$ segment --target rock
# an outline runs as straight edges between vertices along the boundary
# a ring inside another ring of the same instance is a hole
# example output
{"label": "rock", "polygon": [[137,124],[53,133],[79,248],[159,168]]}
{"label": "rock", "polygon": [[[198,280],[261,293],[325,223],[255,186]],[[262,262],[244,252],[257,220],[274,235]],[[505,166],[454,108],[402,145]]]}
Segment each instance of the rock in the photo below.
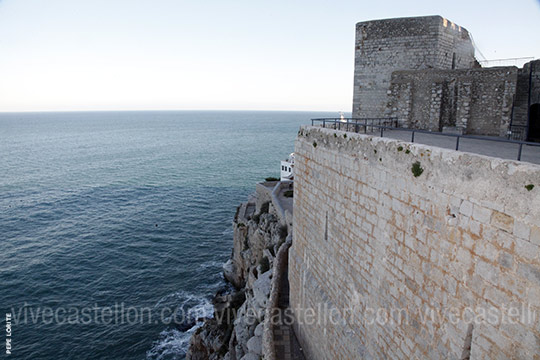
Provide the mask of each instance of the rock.
{"label": "rock", "polygon": [[237,281],[236,274],[236,270],[234,265],[232,259],[230,259],[224,264],[223,265],[223,274],[226,280],[228,281],[236,287],[241,284],[235,284]]}
{"label": "rock", "polygon": [[245,352],[241,344],[236,344],[235,347],[236,359],[242,359],[245,354]]}
{"label": "rock", "polygon": [[258,279],[254,282],[253,287],[253,292],[254,300],[255,304],[261,308],[265,308],[268,301],[269,296],[271,287],[271,283],[272,269],[271,269],[260,275]]}
{"label": "rock", "polygon": [[262,338],[264,331],[264,320],[265,312],[269,299],[274,262],[278,244],[282,244],[282,227],[271,205],[264,211],[258,210],[257,214],[251,212],[249,217],[241,208],[235,218],[233,228],[233,251],[230,260],[223,265],[223,275],[230,285],[225,286],[213,297],[214,313],[214,318],[205,320],[205,324],[193,334],[190,340],[190,345],[186,359],[197,360],[260,360],[262,356]]}
{"label": "rock", "polygon": [[217,293],[213,299],[214,311],[214,316],[217,321],[219,325],[232,325],[238,308],[242,305],[245,300],[245,292],[246,291],[242,290],[237,292],[233,291],[232,293]]}
{"label": "rock", "polygon": [[254,336],[248,340],[247,345],[248,350],[250,353],[254,353],[260,355],[262,355],[262,338],[258,336]]}
{"label": "rock", "polygon": [[264,322],[262,322],[255,328],[254,335],[257,336],[261,337],[263,336],[264,328]]}
{"label": "rock", "polygon": [[239,360],[260,360],[261,358],[260,356],[252,353],[248,353]]}
{"label": "rock", "polygon": [[248,352],[247,345],[247,341],[252,337],[254,333],[255,325],[258,321],[251,306],[248,307],[249,299],[239,308],[238,315],[234,323],[234,330],[236,338],[238,344],[242,349],[242,354],[246,353]]}
{"label": "rock", "polygon": [[203,360],[216,358],[217,355],[223,348],[228,346],[228,334],[224,332],[214,319],[207,319],[203,326],[198,329],[192,336],[190,340],[190,345],[186,357],[187,360]]}

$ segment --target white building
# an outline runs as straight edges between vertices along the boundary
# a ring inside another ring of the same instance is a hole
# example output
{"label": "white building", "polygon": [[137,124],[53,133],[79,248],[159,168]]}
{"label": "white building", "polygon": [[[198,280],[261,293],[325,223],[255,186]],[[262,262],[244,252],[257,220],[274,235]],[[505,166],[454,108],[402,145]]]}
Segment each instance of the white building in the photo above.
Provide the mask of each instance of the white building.
{"label": "white building", "polygon": [[293,180],[294,176],[294,153],[291,153],[285,161],[281,161],[281,181],[289,181]]}

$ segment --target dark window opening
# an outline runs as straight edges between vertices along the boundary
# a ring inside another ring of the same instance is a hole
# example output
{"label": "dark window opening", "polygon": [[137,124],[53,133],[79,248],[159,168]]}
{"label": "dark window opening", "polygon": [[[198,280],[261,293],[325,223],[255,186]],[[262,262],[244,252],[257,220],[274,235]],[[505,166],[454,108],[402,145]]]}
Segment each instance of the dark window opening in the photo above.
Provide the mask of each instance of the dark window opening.
{"label": "dark window opening", "polygon": [[540,142],[540,103],[532,104],[529,111],[529,124],[528,139],[529,141]]}

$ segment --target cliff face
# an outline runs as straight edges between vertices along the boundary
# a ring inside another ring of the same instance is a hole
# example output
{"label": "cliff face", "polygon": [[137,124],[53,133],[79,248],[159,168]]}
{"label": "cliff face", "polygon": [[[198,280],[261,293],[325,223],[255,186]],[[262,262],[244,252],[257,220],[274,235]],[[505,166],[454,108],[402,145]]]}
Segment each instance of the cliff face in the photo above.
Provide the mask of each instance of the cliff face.
{"label": "cliff face", "polygon": [[197,330],[191,339],[187,357],[194,360],[217,359],[243,360],[258,359],[262,356],[262,348],[265,314],[271,290],[274,262],[279,249],[285,242],[287,235],[287,226],[281,224],[271,202],[263,195],[259,193],[239,207],[233,223],[234,230],[232,258],[224,265],[224,276],[234,286],[217,293],[214,298],[214,318],[207,319],[202,327]]}

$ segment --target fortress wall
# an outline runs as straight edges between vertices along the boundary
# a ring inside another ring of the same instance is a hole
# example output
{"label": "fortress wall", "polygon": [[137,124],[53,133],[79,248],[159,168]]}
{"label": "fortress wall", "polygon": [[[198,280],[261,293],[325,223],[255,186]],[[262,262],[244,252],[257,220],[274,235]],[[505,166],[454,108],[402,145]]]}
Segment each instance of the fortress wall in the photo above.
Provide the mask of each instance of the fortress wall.
{"label": "fortress wall", "polygon": [[[314,127],[303,127],[298,136],[295,149],[294,237],[289,256],[290,301],[296,318],[295,330],[309,359],[429,358],[434,359],[460,359],[470,342],[471,359],[539,358],[540,334],[540,166],[414,144]],[[424,171],[418,177],[412,176],[412,163],[419,161]],[[529,184],[536,185],[530,192],[524,187]]]}
{"label": "fortress wall", "polygon": [[530,104],[540,103],[540,60],[536,60],[525,64],[523,68],[519,69],[516,90],[516,96],[514,104],[513,125],[527,126],[528,113]]}
{"label": "fortress wall", "polygon": [[466,30],[455,25],[439,16],[422,17],[389,19],[363,22],[358,23],[356,27],[355,62],[353,106],[353,117],[381,117],[389,115],[387,93],[389,89],[392,72],[398,70],[413,70],[433,68],[450,69],[452,65],[453,54],[456,53],[456,68],[472,67],[474,61],[474,51]]}
{"label": "fortress wall", "polygon": [[403,126],[436,131],[440,131],[447,126],[456,127],[466,134],[473,134],[497,136],[505,136],[512,116],[512,103],[516,85],[518,68],[514,67],[499,67],[495,68],[482,68],[462,70],[435,70],[397,71],[392,74],[390,105],[393,111],[393,115],[400,119]]}
{"label": "fortress wall", "polygon": [[460,26],[444,18],[439,23],[439,32],[440,34],[438,43],[437,62],[435,68],[442,69],[469,69],[478,66],[474,56],[475,51],[468,31]]}

